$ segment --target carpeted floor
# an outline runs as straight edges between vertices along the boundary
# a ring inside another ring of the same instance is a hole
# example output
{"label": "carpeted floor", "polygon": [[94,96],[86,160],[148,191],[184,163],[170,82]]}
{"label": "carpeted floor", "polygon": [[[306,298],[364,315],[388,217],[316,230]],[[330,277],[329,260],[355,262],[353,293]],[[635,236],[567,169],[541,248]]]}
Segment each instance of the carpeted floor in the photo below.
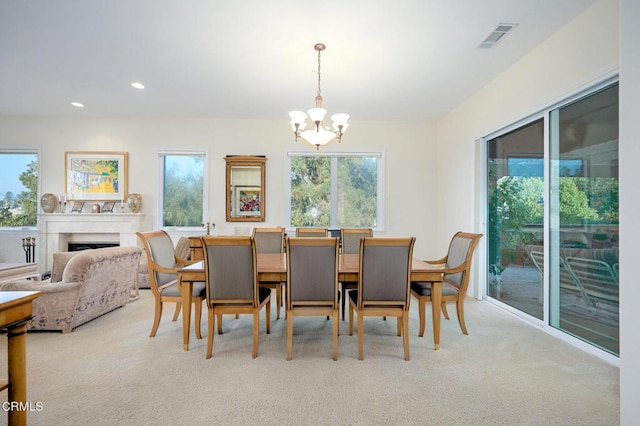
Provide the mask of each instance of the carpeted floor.
{"label": "carpeted floor", "polygon": [[[42,410],[28,413],[29,425],[202,425],[206,424],[327,425],[345,424],[534,425],[619,425],[619,369],[573,347],[487,303],[468,298],[465,307],[469,336],[461,335],[453,305],[449,310],[453,318],[442,323],[441,350],[434,352],[429,320],[426,338],[417,337],[417,304],[412,304],[410,328],[411,362],[404,361],[401,338],[395,336],[396,321],[368,318],[365,323],[365,360],[357,361],[357,336],[347,336],[348,324],[342,321],[338,362],[331,361],[331,324],[322,317],[295,318],[293,360],[286,362],[285,320],[273,320],[271,335],[265,335],[262,323],[258,359],[251,358],[251,316],[224,317],[225,335],[215,336],[214,357],[205,361],[206,338],[198,341],[192,334],[190,352],[182,351],[181,321],[171,323],[172,305],[166,309],[156,338],[148,338],[153,312],[152,295],[145,289],[140,299],[63,335],[58,332],[29,332],[28,337],[28,401],[42,403]],[[0,338],[0,353],[6,354],[6,338]],[[6,424],[6,414],[0,411],[0,424]],[[0,376],[6,376],[6,362],[0,368]],[[206,334],[206,316],[202,328]]]}

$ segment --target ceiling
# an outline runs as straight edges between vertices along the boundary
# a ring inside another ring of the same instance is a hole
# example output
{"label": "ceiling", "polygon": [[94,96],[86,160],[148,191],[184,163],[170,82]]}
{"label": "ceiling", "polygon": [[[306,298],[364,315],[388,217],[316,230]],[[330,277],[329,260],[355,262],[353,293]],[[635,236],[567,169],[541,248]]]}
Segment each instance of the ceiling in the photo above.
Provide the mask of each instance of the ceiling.
{"label": "ceiling", "polygon": [[[192,117],[289,120],[287,113],[294,109],[305,110],[313,106],[317,85],[317,55],[312,46],[319,41],[328,46],[322,55],[322,93],[329,113],[348,112],[352,120],[435,120],[470,96],[596,1],[592,0],[357,0],[329,0],[315,3],[292,0],[253,0],[233,1],[199,0],[0,0],[0,116],[132,117]],[[478,49],[478,45],[501,23],[518,23],[517,27],[491,49]],[[147,88],[138,91],[129,84],[140,80]],[[72,100],[85,104],[84,108],[72,107]]]}

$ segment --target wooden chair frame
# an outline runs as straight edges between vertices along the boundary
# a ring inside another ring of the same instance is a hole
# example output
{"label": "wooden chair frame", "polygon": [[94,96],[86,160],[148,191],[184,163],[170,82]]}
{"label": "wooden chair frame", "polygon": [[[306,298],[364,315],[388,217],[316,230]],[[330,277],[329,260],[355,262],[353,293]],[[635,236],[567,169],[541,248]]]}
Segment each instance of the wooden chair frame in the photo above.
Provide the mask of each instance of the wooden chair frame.
{"label": "wooden chair frame", "polygon": [[[154,337],[158,329],[162,315],[163,308],[163,304],[167,302],[177,304],[171,321],[176,321],[180,313],[182,304],[182,295],[174,296],[162,295],[163,291],[171,286],[177,286],[177,268],[170,268],[164,267],[155,261],[151,247],[148,238],[166,238],[173,247],[172,239],[165,230],[158,231],[136,232],[137,237],[141,242],[145,251],[147,260],[150,288],[154,297],[154,319],[151,332],[149,337]],[[194,295],[191,302],[195,304],[195,332],[198,339],[202,339],[201,330],[201,326],[202,302],[205,298],[199,295]],[[156,277],[156,273],[174,274],[176,279],[159,286]],[[195,262],[182,259],[176,256],[174,251],[175,264],[179,267],[186,266]]]}
{"label": "wooden chair frame", "polygon": [[296,237],[302,238],[303,237],[313,237],[317,238],[322,237],[328,237],[328,228],[319,228],[303,227],[301,228],[296,228]]}
{"label": "wooden chair frame", "polygon": [[[266,333],[270,334],[270,311],[271,295],[267,296],[264,300],[260,301],[258,289],[256,257],[256,252],[255,243],[252,237],[246,237],[232,236],[228,237],[208,236],[201,237],[204,256],[206,286],[206,299],[208,311],[208,333],[206,355],[206,359],[211,358],[212,354],[214,339],[215,318],[218,317],[218,333],[222,335],[221,324],[221,316],[224,314],[253,314],[253,343],[252,358],[258,357],[259,315],[260,311],[263,307],[266,308]],[[209,261],[208,248],[211,245],[231,246],[240,245],[251,245],[253,264],[252,263],[253,274],[253,298],[249,299],[212,299],[210,293]]]}
{"label": "wooden chair frame", "polygon": [[[441,307],[444,317],[449,320],[446,302],[455,301],[458,319],[463,334],[468,335],[464,317],[464,300],[468,286],[473,254],[482,234],[478,234],[462,232],[457,232],[453,237],[450,243],[448,254],[442,258],[437,260],[424,260],[430,264],[439,265],[446,264],[453,244],[456,238],[466,238],[471,240],[464,262],[456,267],[444,269],[442,286],[452,286],[457,290],[454,295],[450,295],[443,293]],[[419,306],[418,308],[419,312],[420,324],[419,336],[422,337],[425,331],[426,303],[432,300],[430,295],[428,296],[421,295],[412,289],[411,294],[418,300]],[[464,273],[460,287],[445,278],[447,274],[455,274],[458,273]]]}
{"label": "wooden chair frame", "polygon": [[291,248],[300,246],[313,247],[329,247],[333,246],[335,249],[335,262],[333,286],[333,296],[332,300],[317,300],[313,301],[307,300],[298,300],[294,301],[288,296],[286,305],[287,313],[287,360],[292,360],[293,334],[293,321],[295,316],[330,316],[332,320],[333,354],[333,360],[337,362],[338,356],[338,333],[339,325],[338,302],[338,279],[339,245],[338,238],[314,238],[305,237],[301,238],[287,238],[287,289],[291,290],[292,267],[291,266]]}
{"label": "wooden chair frame", "polygon": [[[267,283],[259,282],[259,285],[263,287],[272,289],[276,291],[276,319],[280,319],[280,309],[283,304],[283,301],[286,296],[286,283]],[[270,228],[262,227],[255,227],[252,234],[255,241],[258,234],[269,233],[280,234],[280,253],[284,254],[285,229],[281,227],[274,227]],[[256,252],[259,253],[261,252],[256,241]]]}
{"label": "wooden chair frame", "polygon": [[[362,237],[373,237],[373,230],[370,228],[340,228],[341,235],[340,239],[341,243],[341,253],[346,254],[345,247],[350,246],[344,243],[354,235],[358,235]],[[357,288],[357,282],[340,282],[341,302],[341,310],[342,320],[345,321],[345,310],[347,299],[347,292]],[[356,253],[359,253],[359,241],[358,246]]]}
{"label": "wooden chair frame", "polygon": [[[364,316],[376,316],[383,317],[392,316],[397,318],[398,324],[397,336],[403,336],[404,357],[405,361],[410,361],[409,339],[408,335],[409,313],[411,268],[415,237],[403,238],[372,238],[362,238],[360,244],[359,277],[357,292],[357,301],[350,294],[349,303],[349,336],[353,335],[354,310],[358,316],[358,359],[363,361],[364,347]],[[363,300],[363,287],[367,278],[364,273],[365,248],[374,246],[408,246],[408,255],[406,269],[406,296],[404,300],[391,301],[387,300],[379,301]]]}

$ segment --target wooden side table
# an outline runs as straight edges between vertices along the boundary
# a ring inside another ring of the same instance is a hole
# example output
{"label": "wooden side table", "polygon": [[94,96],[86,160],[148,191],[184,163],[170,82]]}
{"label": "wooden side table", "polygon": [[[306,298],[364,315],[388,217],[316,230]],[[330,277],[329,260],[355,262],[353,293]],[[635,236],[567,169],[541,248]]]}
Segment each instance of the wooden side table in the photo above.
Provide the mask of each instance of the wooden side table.
{"label": "wooden side table", "polygon": [[[32,317],[32,301],[42,294],[37,291],[0,291],[0,330],[8,334],[8,379],[0,380],[0,391],[8,388],[8,403],[16,402],[24,406],[27,402],[26,393],[26,341],[27,323]],[[9,426],[18,425],[26,425],[27,411],[23,409],[8,409],[8,422]]]}

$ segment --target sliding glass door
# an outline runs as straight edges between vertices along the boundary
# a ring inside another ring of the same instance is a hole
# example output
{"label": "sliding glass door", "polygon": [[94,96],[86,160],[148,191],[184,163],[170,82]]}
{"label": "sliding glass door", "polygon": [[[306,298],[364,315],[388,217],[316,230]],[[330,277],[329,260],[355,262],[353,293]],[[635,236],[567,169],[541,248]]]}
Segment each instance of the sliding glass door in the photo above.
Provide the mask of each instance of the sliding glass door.
{"label": "sliding glass door", "polygon": [[487,175],[487,296],[544,323],[618,356],[618,260],[619,256],[618,199],[618,87],[616,83],[542,113],[537,117],[504,132],[486,139]]}
{"label": "sliding glass door", "polygon": [[550,112],[550,197],[550,231],[549,260],[551,275],[549,296],[550,306],[550,325],[564,331],[616,355],[619,353],[618,327],[618,262],[619,256],[618,197],[618,89],[617,83]]}
{"label": "sliding glass door", "polygon": [[531,250],[543,250],[543,246],[544,136],[544,120],[540,118],[492,139],[487,142],[488,222],[487,236],[488,246],[488,279],[487,291],[489,296],[541,320],[543,319],[543,287],[541,277],[530,255]]}

